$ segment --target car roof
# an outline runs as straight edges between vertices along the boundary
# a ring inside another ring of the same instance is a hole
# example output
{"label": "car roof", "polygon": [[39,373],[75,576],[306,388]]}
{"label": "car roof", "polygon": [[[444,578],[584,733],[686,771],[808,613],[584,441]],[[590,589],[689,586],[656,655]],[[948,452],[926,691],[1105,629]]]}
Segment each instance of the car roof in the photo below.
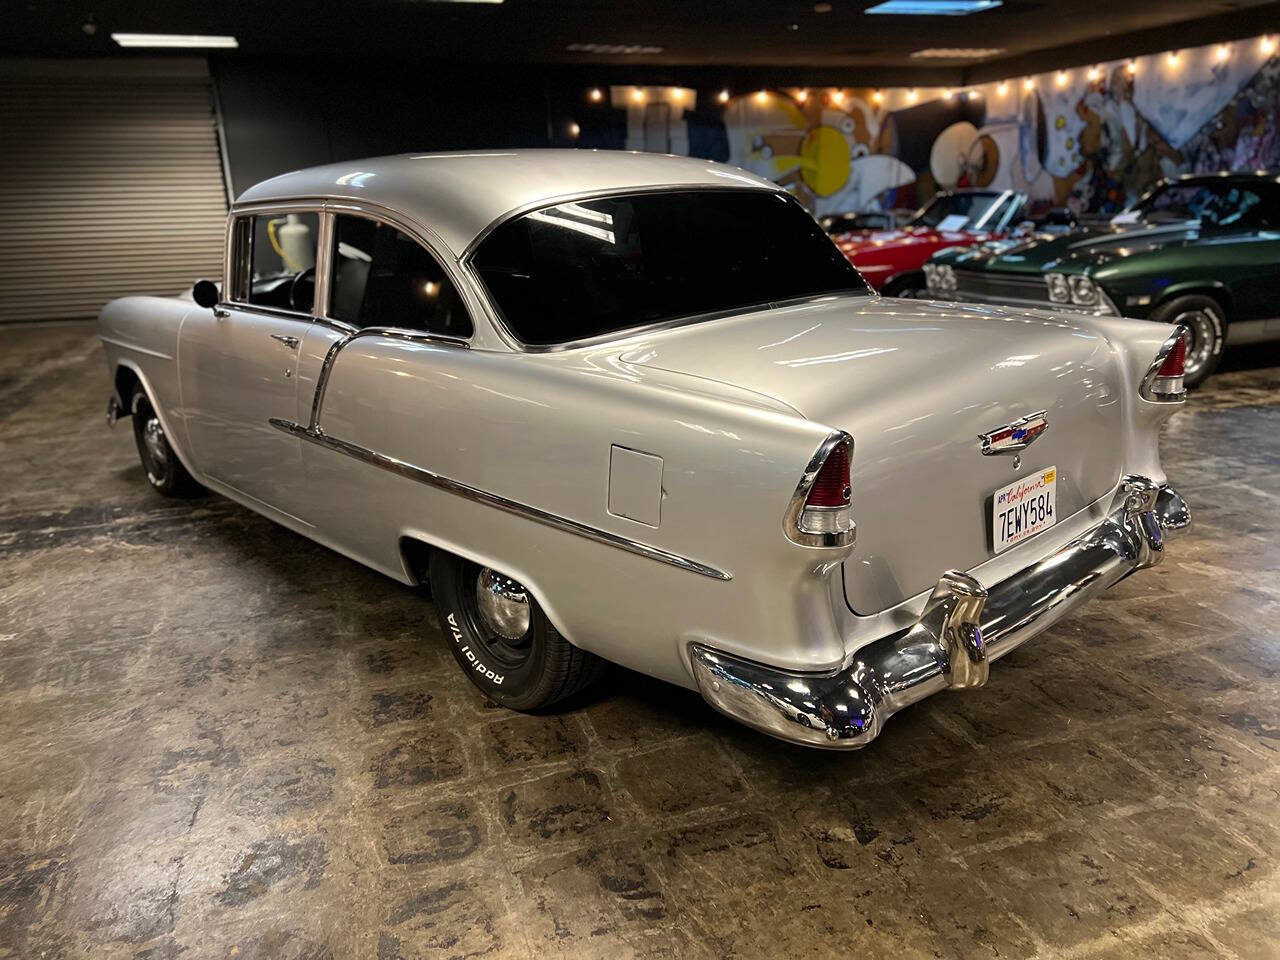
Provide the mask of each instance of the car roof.
{"label": "car roof", "polygon": [[239,196],[233,208],[280,201],[326,199],[377,204],[417,222],[433,232],[458,256],[493,223],[515,212],[586,196],[662,188],[724,188],[781,190],[776,184],[737,168],[701,159],[611,150],[535,149],[498,152],[421,153],[346,161],[284,174],[250,187]]}

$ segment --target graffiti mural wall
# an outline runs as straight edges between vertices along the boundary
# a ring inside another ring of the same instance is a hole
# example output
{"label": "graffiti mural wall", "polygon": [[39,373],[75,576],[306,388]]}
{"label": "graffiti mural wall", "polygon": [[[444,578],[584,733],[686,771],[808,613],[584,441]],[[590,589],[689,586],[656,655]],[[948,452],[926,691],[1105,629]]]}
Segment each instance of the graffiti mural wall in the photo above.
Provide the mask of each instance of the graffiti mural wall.
{"label": "graffiti mural wall", "polygon": [[627,147],[641,150],[665,144],[669,151],[725,160],[783,184],[815,214],[916,207],[940,189],[973,186],[1024,190],[1042,207],[1066,206],[1079,213],[1107,214],[1120,210],[1162,177],[1179,173],[1280,167],[1280,63],[1273,38],[1257,38],[952,90],[773,89],[716,97],[723,136],[705,135],[713,104],[699,103],[696,91],[681,89],[674,104],[657,91],[614,88],[612,101],[628,108]]}

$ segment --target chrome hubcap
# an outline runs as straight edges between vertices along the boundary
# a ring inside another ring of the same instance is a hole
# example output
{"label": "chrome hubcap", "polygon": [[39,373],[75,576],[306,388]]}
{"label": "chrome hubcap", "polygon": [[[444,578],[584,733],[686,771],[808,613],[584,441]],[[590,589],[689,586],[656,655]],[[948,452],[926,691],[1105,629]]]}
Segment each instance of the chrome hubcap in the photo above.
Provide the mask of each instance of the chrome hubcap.
{"label": "chrome hubcap", "polygon": [[1185,373],[1188,378],[1192,377],[1200,371],[1211,357],[1218,328],[1213,317],[1205,310],[1195,310],[1179,314],[1172,322],[1186,328],[1188,332],[1187,354],[1185,364]]}
{"label": "chrome hubcap", "polygon": [[167,462],[167,445],[163,430],[157,418],[153,416],[146,421],[143,428],[143,438],[149,455],[156,466],[163,467]]}
{"label": "chrome hubcap", "polygon": [[488,568],[482,568],[477,576],[476,593],[477,609],[484,626],[498,637],[511,641],[518,640],[527,633],[531,620],[531,607],[526,589],[519,582]]}

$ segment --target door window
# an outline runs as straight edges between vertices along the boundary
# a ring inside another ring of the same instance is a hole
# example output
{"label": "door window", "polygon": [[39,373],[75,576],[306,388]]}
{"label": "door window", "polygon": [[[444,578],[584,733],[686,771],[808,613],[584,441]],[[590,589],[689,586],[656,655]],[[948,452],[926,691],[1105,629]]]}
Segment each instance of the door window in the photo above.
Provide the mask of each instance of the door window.
{"label": "door window", "polygon": [[316,251],[320,217],[314,212],[297,213],[256,215],[237,219],[233,236],[233,299],[245,303],[306,314],[310,314],[314,301]]}
{"label": "door window", "polygon": [[329,316],[357,327],[392,327],[467,338],[473,333],[471,320],[454,286],[434,256],[415,239],[390,225],[359,216],[337,215],[334,221],[334,241]]}

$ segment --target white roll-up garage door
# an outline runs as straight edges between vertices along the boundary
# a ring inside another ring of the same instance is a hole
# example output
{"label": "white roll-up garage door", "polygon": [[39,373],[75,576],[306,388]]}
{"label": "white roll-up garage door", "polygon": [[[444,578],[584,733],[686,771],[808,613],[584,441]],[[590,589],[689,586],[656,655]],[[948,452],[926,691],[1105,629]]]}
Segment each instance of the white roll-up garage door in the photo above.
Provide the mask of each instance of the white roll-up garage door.
{"label": "white roll-up garage door", "polygon": [[0,61],[0,322],[91,317],[111,298],[135,294],[173,295],[201,277],[219,277],[227,202],[210,78],[203,59],[48,61]]}

